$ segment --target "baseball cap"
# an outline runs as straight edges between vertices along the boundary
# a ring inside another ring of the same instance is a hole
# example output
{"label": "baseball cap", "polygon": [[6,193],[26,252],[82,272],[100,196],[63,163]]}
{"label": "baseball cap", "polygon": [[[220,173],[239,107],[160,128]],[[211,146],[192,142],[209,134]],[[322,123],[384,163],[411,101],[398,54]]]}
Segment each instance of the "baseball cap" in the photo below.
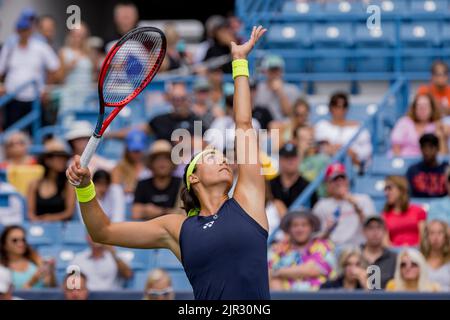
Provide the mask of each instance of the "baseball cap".
{"label": "baseball cap", "polygon": [[2,266],[0,266],[0,294],[4,294],[8,292],[9,292],[10,289],[12,284],[12,275],[9,269],[6,268]]}
{"label": "baseball cap", "polygon": [[193,85],[193,90],[197,92],[198,91],[207,91],[211,89],[211,85],[207,79],[202,77],[196,80]]}
{"label": "baseball cap", "polygon": [[170,156],[172,149],[172,145],[166,140],[165,140],[159,139],[161,140],[156,140],[151,146],[148,154],[149,160],[152,160],[156,155],[163,154],[167,154]]}
{"label": "baseball cap", "polygon": [[297,149],[296,145],[290,142],[286,143],[286,145],[285,143],[279,151],[279,155],[282,157],[290,157],[297,156]]}
{"label": "baseball cap", "polygon": [[22,16],[17,20],[16,25],[16,29],[19,30],[26,30],[31,28],[32,26],[32,21],[28,18]]}
{"label": "baseball cap", "polygon": [[75,121],[71,126],[68,132],[66,133],[65,138],[66,141],[70,141],[81,138],[88,138],[92,135],[93,131],[93,129],[88,121]]}
{"label": "baseball cap", "polygon": [[131,130],[127,135],[125,139],[126,143],[127,149],[132,152],[136,152],[143,151],[146,147],[146,133],[140,130]]}
{"label": "baseball cap", "polygon": [[25,8],[21,11],[20,18],[24,18],[32,20],[33,19],[37,17],[37,13],[36,12],[33,8],[29,7],[27,8]]}
{"label": "baseball cap", "polygon": [[331,164],[327,167],[325,175],[325,180],[328,181],[333,179],[337,177],[338,176],[346,176],[346,171],[345,166],[341,163],[334,163],[332,164]]}
{"label": "baseball cap", "polygon": [[282,57],[275,55],[269,55],[265,57],[262,62],[262,67],[264,70],[273,69],[278,69],[276,68],[284,69],[285,65],[285,63]]}
{"label": "baseball cap", "polygon": [[384,221],[381,216],[375,215],[373,215],[366,218],[363,224],[364,227],[366,227],[373,221],[375,221],[384,226],[385,225]]}

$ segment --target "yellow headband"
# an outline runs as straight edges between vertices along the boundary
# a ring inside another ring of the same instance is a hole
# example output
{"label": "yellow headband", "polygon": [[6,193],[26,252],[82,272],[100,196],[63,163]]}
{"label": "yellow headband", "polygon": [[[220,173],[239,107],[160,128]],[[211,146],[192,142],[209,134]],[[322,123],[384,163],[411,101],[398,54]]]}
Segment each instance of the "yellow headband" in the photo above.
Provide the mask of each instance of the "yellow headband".
{"label": "yellow headband", "polygon": [[203,151],[198,153],[192,160],[189,164],[188,167],[186,174],[186,182],[187,190],[190,191],[190,183],[189,178],[192,174],[197,164],[197,163],[202,156],[208,153],[215,152],[217,151],[214,149],[207,149]]}

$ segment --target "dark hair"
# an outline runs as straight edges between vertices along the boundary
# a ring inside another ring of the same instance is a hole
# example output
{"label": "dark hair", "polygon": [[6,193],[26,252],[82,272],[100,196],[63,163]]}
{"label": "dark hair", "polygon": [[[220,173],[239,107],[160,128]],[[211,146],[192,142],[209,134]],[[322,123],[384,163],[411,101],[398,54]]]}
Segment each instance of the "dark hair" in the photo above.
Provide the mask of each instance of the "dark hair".
{"label": "dark hair", "polygon": [[[9,261],[8,254],[6,250],[6,241],[10,233],[15,230],[21,230],[24,234],[26,237],[26,232],[24,228],[18,225],[12,225],[5,227],[0,237],[0,264],[8,268],[9,266]],[[24,256],[27,260],[31,261],[36,264],[37,264],[37,255],[28,243],[26,243],[26,249],[24,255]]]}
{"label": "dark hair", "polygon": [[427,133],[427,134],[422,135],[419,141],[420,145],[421,149],[422,148],[426,145],[428,145],[434,147],[439,148],[439,140],[437,136],[431,133]]}
{"label": "dark hair", "polygon": [[[186,182],[187,170],[190,164],[186,164],[183,176],[183,185],[184,185],[181,191],[181,195],[180,196],[183,203],[183,205],[182,209],[184,209],[188,214],[191,209],[200,208],[200,202],[193,189],[194,188],[189,189],[188,191]],[[194,159],[195,155],[191,158],[191,159],[189,163]],[[194,173],[196,170],[196,166],[193,171]]]}
{"label": "dark hair", "polygon": [[301,218],[307,220],[311,227],[312,231],[312,233],[317,232],[320,230],[320,220],[313,214],[309,211],[291,211],[293,212],[288,212],[282,219],[280,223],[280,228],[286,233],[288,233],[294,219]]}
{"label": "dark hair", "polygon": [[343,92],[336,92],[330,97],[329,106],[330,107],[336,105],[337,105],[339,99],[345,100],[344,101],[344,106],[347,110],[349,104],[348,97],[347,93]]}
{"label": "dark hair", "polygon": [[101,180],[106,181],[107,184],[109,185],[111,182],[111,176],[109,172],[100,169],[95,172],[92,178],[93,182],[95,183]]}
{"label": "dark hair", "polygon": [[228,108],[233,108],[233,103],[234,95],[232,94],[225,96],[225,106]]}
{"label": "dark hair", "polygon": [[446,73],[450,72],[449,71],[449,69],[448,64],[441,60],[437,60],[433,62],[431,69],[432,74],[435,74],[437,67],[440,66],[444,67]]}
{"label": "dark hair", "polygon": [[[67,183],[67,178],[64,171],[58,173],[57,177],[55,182],[57,186],[57,190],[61,192],[65,190]],[[44,179],[49,178],[50,170],[50,169],[46,163],[47,155],[44,154],[39,157],[39,163],[44,169],[44,173],[43,178],[40,179],[38,183],[40,186],[40,184]]]}

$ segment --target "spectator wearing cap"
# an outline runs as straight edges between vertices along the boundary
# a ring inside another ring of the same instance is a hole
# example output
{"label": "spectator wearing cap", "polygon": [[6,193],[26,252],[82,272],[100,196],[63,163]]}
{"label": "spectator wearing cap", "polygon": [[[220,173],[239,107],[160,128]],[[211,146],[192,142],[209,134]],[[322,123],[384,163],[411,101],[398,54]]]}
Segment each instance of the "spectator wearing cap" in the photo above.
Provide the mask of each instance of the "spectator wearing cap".
{"label": "spectator wearing cap", "polygon": [[[308,181],[301,176],[298,169],[299,168],[300,160],[298,154],[296,145],[292,143],[286,143],[279,151],[279,165],[280,171],[278,176],[270,181],[271,188],[274,198],[282,201],[288,208],[303,191],[308,186]],[[315,192],[311,199],[311,206],[318,200]]]}
{"label": "spectator wearing cap", "polygon": [[150,171],[146,168],[144,160],[144,152],[146,148],[147,138],[146,133],[137,129],[130,130],[125,138],[126,148],[123,157],[113,169],[111,175],[113,184],[119,184],[127,195],[133,195],[138,181],[149,177]]}
{"label": "spectator wearing cap", "polygon": [[[157,140],[162,139],[166,140],[170,142],[172,138],[172,133],[177,129],[187,130],[191,135],[194,134],[194,122],[200,119],[191,111],[192,103],[188,94],[185,82],[175,82],[168,85],[167,96],[167,101],[169,102],[171,111],[154,117],[147,123],[142,124],[138,126],[138,129],[143,131],[147,134],[152,134]],[[123,139],[129,131],[136,128],[125,128],[108,134],[107,137],[112,138],[118,138]],[[202,132],[203,134],[203,128],[201,125]]]}
{"label": "spectator wearing cap", "polygon": [[[218,24],[214,26],[212,33],[212,37],[213,41],[211,45],[208,49],[204,57],[204,61],[208,61],[210,59],[220,57],[226,55],[230,55],[230,42],[238,42],[226,19],[222,19],[224,20],[218,22]],[[230,63],[226,63],[222,65],[222,70],[224,73],[231,74],[232,71]]]}
{"label": "spectator wearing cap", "polygon": [[[315,130],[314,136],[317,142],[326,142],[331,145],[329,147],[330,157],[336,153],[351,140],[353,136],[357,133],[361,125],[358,121],[347,120],[347,115],[349,107],[349,102],[348,95],[343,92],[337,92],[332,95],[329,102],[329,112],[331,116],[331,120],[321,120],[314,126]],[[364,129],[352,144],[348,150],[348,154],[351,158],[354,165],[358,166],[362,169],[365,163],[370,159],[372,152],[372,145],[370,133],[367,129]]]}
{"label": "spectator wearing cap", "polygon": [[[65,138],[71,149],[73,155],[79,155],[81,156],[86,147],[91,136],[93,132],[93,128],[88,121],[77,121],[72,123],[68,132],[66,133]],[[114,161],[105,158],[95,153],[89,163],[89,167],[90,171],[94,173],[98,170],[104,170],[109,172],[113,169],[115,165]]]}
{"label": "spectator wearing cap", "polygon": [[113,184],[111,180],[111,173],[101,169],[96,171],[93,175],[92,180],[95,185],[96,197],[100,205],[106,214],[112,222],[121,222],[125,221],[126,205],[126,201],[124,192],[122,187],[118,184]]}
{"label": "spectator wearing cap", "polygon": [[147,280],[145,288],[143,300],[174,300],[175,296],[174,290],[172,286],[172,280],[169,274],[165,270],[161,269],[153,269],[149,274]]}
{"label": "spectator wearing cap", "polygon": [[250,79],[250,92],[252,104],[252,117],[257,120],[260,124],[261,125],[261,129],[270,129],[269,124],[273,121],[273,117],[271,112],[266,108],[263,106],[258,105],[254,102],[256,101],[257,84],[256,80],[252,79]]}
{"label": "spectator wearing cap", "polygon": [[89,296],[89,291],[87,287],[87,276],[81,272],[76,274],[69,274],[64,278],[62,286],[63,291],[64,295],[64,299],[68,301],[81,301],[88,300]]}
{"label": "spectator wearing cap", "polygon": [[320,289],[342,289],[350,291],[367,289],[367,273],[365,264],[360,249],[356,247],[345,247],[339,256],[338,263],[338,275],[335,279],[331,279],[322,285]]}
{"label": "spectator wearing cap", "polygon": [[224,110],[218,106],[213,104],[211,98],[211,85],[207,78],[199,78],[194,82],[193,89],[193,101],[192,110],[195,115],[202,121],[202,124],[206,129],[210,127],[214,119],[224,116]]}
{"label": "spectator wearing cap", "polygon": [[66,149],[65,145],[60,141],[55,139],[51,139],[44,144],[44,151],[40,158],[40,163],[44,169],[44,174],[42,178],[32,182],[29,186],[27,195],[28,211],[28,218],[32,221],[65,221],[71,219],[74,213],[75,201],[75,193],[73,188],[67,180],[65,173],[67,166],[68,160],[70,156]]}
{"label": "spectator wearing cap", "polygon": [[175,177],[174,175],[175,166],[171,160],[171,155],[172,147],[170,143],[164,140],[157,140],[152,145],[149,152],[147,161],[148,166],[152,173],[152,177],[141,181],[137,185],[134,197],[134,201],[132,209],[132,218],[136,220],[149,220],[168,213],[180,213],[179,206],[181,182],[181,178]]}
{"label": "spectator wearing cap", "polygon": [[[46,43],[32,38],[33,30],[33,23],[29,17],[22,16],[16,23],[16,29],[19,39],[9,45],[5,45],[0,52],[0,79],[4,77],[4,87],[0,84],[0,96],[4,93],[15,94],[18,88],[24,84],[31,81],[36,81],[40,95],[43,91],[47,76],[56,77],[60,66],[59,60],[50,46]],[[30,112],[32,107],[32,101],[41,97],[36,95],[35,88],[31,85],[17,92],[14,98],[5,107],[3,129],[7,128]]]}
{"label": "spectator wearing cap", "polygon": [[440,141],[439,151],[441,154],[445,154],[447,149],[446,142],[446,134],[445,129],[441,121],[441,115],[433,97],[429,94],[417,94],[414,99],[406,115],[400,118],[396,123],[391,133],[392,154],[395,156],[408,157],[417,157],[421,155],[419,141],[420,137],[424,134],[429,133],[434,133],[439,137]]}
{"label": "spectator wearing cap", "polygon": [[386,243],[396,247],[405,246],[418,246],[422,235],[427,215],[425,211],[421,206],[415,205],[410,203],[408,189],[408,183],[405,177],[399,176],[388,176],[385,180],[384,192],[386,197],[386,202],[384,206],[382,216],[385,221],[389,236],[386,240]]}
{"label": "spectator wearing cap", "polygon": [[272,55],[267,55],[262,62],[262,69],[266,77],[266,81],[258,83],[255,100],[255,104],[257,105],[266,107],[271,113],[275,120],[283,120],[287,117],[291,116],[293,112],[292,107],[294,102],[300,95],[300,91],[295,85],[283,82],[283,74],[285,66],[284,60],[280,56]]}
{"label": "spectator wearing cap", "polygon": [[[447,194],[446,196],[439,199],[430,200],[430,204],[427,215],[427,220],[431,221],[432,220],[440,220],[446,222],[450,227],[450,168],[447,168],[445,179]],[[449,231],[450,233],[450,228]]]}
{"label": "spectator wearing cap", "polygon": [[351,194],[349,187],[349,182],[344,164],[339,163],[333,163],[327,167],[325,175],[328,196],[319,200],[313,208],[313,213],[320,219],[323,231],[328,231],[331,240],[338,246],[345,245],[350,245],[357,246],[363,243],[364,239],[362,227],[363,223],[368,216],[375,215],[375,207],[370,197],[365,194]]}
{"label": "spectator wearing cap", "polygon": [[439,151],[439,140],[437,136],[431,133],[422,135],[419,141],[422,155],[422,161],[409,167],[406,174],[409,184],[411,197],[429,198],[436,197],[442,197],[447,194],[446,185],[446,177],[445,173],[448,166],[447,162],[439,162],[437,158]]}
{"label": "spectator wearing cap", "polygon": [[364,223],[363,230],[365,239],[365,243],[362,245],[361,250],[363,259],[366,265],[374,265],[379,267],[380,273],[380,288],[376,289],[384,289],[388,281],[394,277],[397,254],[385,247],[384,241],[386,237],[386,229],[384,221],[379,215],[368,217]]}
{"label": "spectator wearing cap", "polygon": [[320,223],[316,217],[309,212],[303,211],[297,211],[286,214],[281,221],[281,228],[288,235],[286,239],[272,245],[269,249],[268,257],[269,265],[270,284],[271,290],[296,291],[307,291],[318,290],[321,285],[330,278],[334,277],[335,267],[336,263],[333,251],[335,246],[328,240],[314,237],[314,233],[320,230]]}
{"label": "spectator wearing cap", "polygon": [[450,116],[450,95],[449,74],[449,68],[447,64],[443,61],[437,60],[432,64],[431,71],[431,80],[429,84],[420,86],[418,89],[417,94],[421,95],[426,94],[431,94],[438,105],[441,112],[444,116]]}
{"label": "spectator wearing cap", "polygon": [[[236,125],[233,116],[234,111],[233,108],[234,86],[229,83],[224,85],[225,107],[225,116],[217,118],[213,121],[209,129],[205,133],[205,140],[210,144],[219,150],[223,151],[230,150],[234,150],[235,135],[235,131]],[[252,123],[253,129],[257,131],[260,129],[260,125],[257,120],[252,118]]]}

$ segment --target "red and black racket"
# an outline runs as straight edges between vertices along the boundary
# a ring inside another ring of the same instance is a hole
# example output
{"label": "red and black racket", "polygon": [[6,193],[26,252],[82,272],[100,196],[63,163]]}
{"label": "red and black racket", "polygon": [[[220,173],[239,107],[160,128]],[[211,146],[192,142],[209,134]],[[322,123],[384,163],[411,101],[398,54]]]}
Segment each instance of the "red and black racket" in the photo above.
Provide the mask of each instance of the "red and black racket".
{"label": "red and black racket", "polygon": [[[154,27],[141,27],[132,30],[123,36],[111,49],[108,53],[103,63],[100,73],[98,84],[98,88],[100,107],[99,115],[95,129],[81,157],[81,167],[87,167],[98,146],[102,136],[106,129],[112,121],[123,108],[141,93],[144,88],[149,84],[158,71],[164,59],[166,51],[166,38],[162,31]],[[105,106],[114,108],[105,119]]]}

